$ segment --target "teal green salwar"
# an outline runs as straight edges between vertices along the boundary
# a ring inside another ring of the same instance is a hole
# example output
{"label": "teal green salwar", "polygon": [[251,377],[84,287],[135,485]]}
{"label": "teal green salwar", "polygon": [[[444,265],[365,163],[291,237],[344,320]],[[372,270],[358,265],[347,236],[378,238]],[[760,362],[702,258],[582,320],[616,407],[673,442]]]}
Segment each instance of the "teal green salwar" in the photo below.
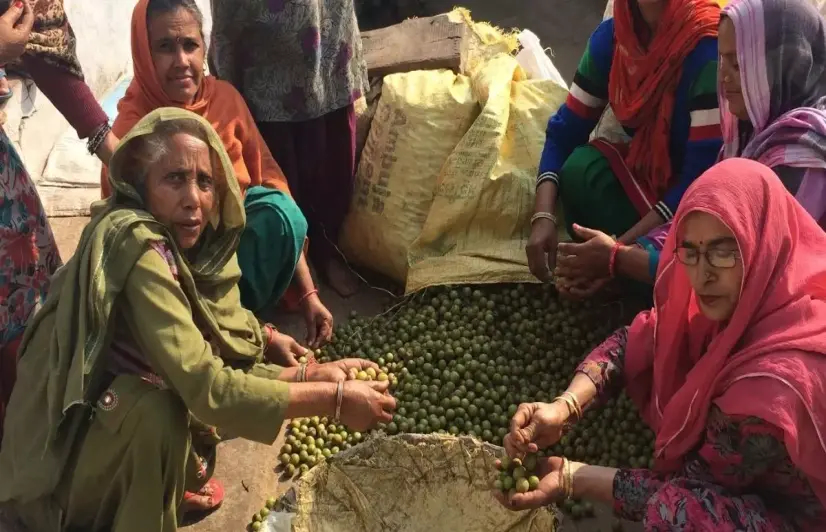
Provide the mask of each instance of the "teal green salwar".
{"label": "teal green salwar", "polygon": [[239,285],[242,304],[247,308],[257,313],[276,302],[283,296],[292,280],[294,272],[304,246],[308,227],[306,219],[295,202],[289,195],[277,190],[260,186],[248,188],[244,201],[247,220],[237,253],[242,275]]}
{"label": "teal green salwar", "polygon": [[573,224],[600,230],[611,235],[621,235],[630,229],[640,220],[640,216],[628,197],[605,156],[596,148],[588,144],[576,149],[568,158],[560,171],[560,196],[568,233],[574,238]]}

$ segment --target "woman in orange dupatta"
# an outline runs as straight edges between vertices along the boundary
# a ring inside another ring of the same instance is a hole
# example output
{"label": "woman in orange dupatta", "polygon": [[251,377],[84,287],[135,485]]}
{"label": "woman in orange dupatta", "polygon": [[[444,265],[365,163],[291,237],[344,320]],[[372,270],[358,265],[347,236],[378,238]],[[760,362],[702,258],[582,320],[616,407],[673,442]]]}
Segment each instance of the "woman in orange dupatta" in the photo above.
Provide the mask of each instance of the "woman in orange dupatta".
{"label": "woman in orange dupatta", "polygon": [[[230,84],[204,74],[206,48],[203,33],[203,18],[195,0],[139,0],[133,11],[131,27],[131,42],[134,77],[124,97],[119,103],[113,131],[118,138],[123,137],[136,123],[153,110],[163,107],[179,107],[204,117],[217,131],[231,159],[245,202],[247,225],[238,250],[238,258],[242,273],[240,284],[243,305],[258,314],[286,294],[287,304],[300,307],[307,326],[307,345],[315,347],[329,340],[332,334],[333,318],[318,296],[304,252],[308,223],[291,197],[285,176],[267,148],[242,97]],[[278,337],[274,340],[282,347],[283,365],[296,365],[295,358],[308,351],[289,336],[274,332]],[[105,166],[100,180],[104,199],[112,192]]]}

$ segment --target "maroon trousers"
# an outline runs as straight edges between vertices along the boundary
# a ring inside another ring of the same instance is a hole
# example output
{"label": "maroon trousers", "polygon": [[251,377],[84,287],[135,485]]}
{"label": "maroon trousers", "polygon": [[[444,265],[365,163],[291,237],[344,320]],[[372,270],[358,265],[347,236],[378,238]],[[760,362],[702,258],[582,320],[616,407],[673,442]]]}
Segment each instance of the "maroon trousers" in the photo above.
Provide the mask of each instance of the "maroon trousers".
{"label": "maroon trousers", "polygon": [[356,120],[354,106],[350,105],[317,118],[301,122],[257,122],[258,128],[273,156],[285,174],[292,194],[308,221],[309,256],[317,267],[339,255],[336,246],[343,222],[349,208],[354,184],[356,149]]}

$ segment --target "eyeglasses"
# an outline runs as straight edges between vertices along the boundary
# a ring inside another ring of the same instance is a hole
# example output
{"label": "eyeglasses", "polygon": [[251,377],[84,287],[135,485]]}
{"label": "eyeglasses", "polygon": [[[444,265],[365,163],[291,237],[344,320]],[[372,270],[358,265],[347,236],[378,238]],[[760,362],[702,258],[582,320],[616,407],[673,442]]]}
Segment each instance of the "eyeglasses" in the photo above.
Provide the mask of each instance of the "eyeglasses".
{"label": "eyeglasses", "polygon": [[689,266],[695,266],[699,264],[700,257],[704,256],[707,263],[714,268],[725,269],[729,269],[735,267],[740,257],[738,250],[719,248],[711,248],[703,252],[695,248],[687,247],[677,247],[676,252],[677,259],[683,264]]}

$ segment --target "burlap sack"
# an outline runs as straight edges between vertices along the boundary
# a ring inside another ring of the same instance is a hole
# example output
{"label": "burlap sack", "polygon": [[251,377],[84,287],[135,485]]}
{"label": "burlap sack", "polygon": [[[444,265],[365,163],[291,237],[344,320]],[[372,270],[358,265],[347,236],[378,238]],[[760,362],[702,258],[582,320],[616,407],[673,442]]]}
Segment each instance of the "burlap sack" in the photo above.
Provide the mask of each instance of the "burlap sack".
{"label": "burlap sack", "polygon": [[548,509],[514,513],[505,509],[492,498],[490,484],[495,475],[494,461],[503,449],[466,437],[401,435],[389,438],[375,438],[342,453],[310,471],[279,502],[276,510],[296,513],[293,523],[293,532],[537,532],[553,532],[557,524],[554,514]]}

